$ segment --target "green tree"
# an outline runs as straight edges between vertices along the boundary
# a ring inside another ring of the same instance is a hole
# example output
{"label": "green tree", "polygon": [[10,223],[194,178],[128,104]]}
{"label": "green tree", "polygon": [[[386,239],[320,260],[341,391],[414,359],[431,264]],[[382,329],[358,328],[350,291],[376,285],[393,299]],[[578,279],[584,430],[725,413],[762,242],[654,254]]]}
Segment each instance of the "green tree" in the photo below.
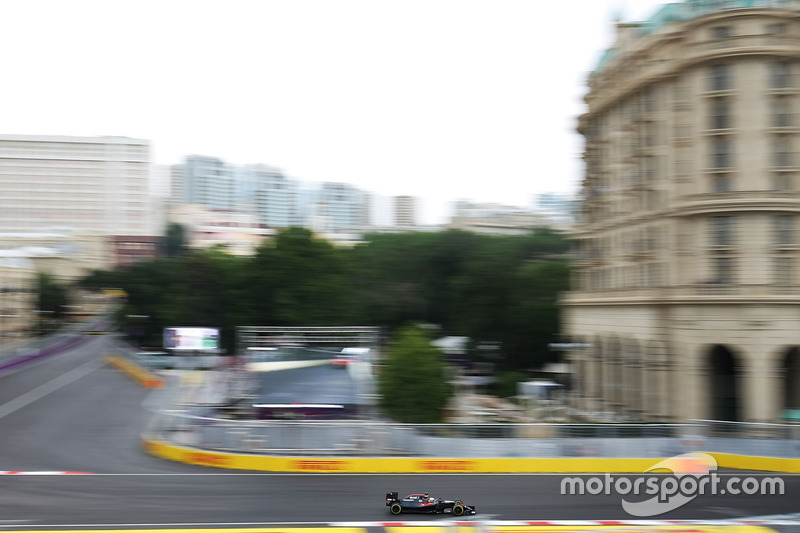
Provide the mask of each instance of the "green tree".
{"label": "green tree", "polygon": [[303,228],[292,227],[281,231],[273,242],[260,247],[254,260],[251,271],[253,294],[259,301],[253,306],[259,313],[260,324],[296,326],[352,325],[352,320],[358,315],[360,304],[355,292],[356,282],[350,270],[351,263],[346,259],[347,251],[338,250],[329,242],[315,237],[311,231]]}
{"label": "green tree", "polygon": [[372,234],[365,236],[366,243],[353,250],[359,270],[357,287],[361,298],[373,323],[395,328],[410,322],[431,322],[447,326],[453,301],[453,286],[451,281],[463,268],[464,260],[471,252],[476,235],[459,231],[449,231],[440,233],[423,232],[399,234]]}
{"label": "green tree", "polygon": [[235,285],[239,279],[238,273],[242,268],[243,259],[229,255],[219,250],[210,249],[191,251],[177,260],[179,276],[172,279],[162,307],[162,316],[168,325],[208,327],[220,327],[221,341],[224,348],[231,350],[235,348],[235,329],[241,317],[238,311],[241,304],[237,299],[238,292]]}
{"label": "green tree", "polygon": [[425,331],[417,327],[400,328],[391,342],[379,375],[378,386],[381,407],[392,419],[407,423],[435,423],[440,421],[445,406],[452,395],[452,387],[446,379],[446,367],[441,352],[431,345],[431,340]]}
{"label": "green tree", "polygon": [[122,288],[127,294],[127,300],[117,313],[117,323],[123,331],[136,332],[136,341],[145,346],[159,346],[161,342],[160,334],[165,326],[184,325],[171,323],[164,317],[168,311],[168,306],[178,280],[182,275],[176,259],[161,258],[150,261],[138,262],[116,272],[118,278],[116,286]]}
{"label": "green tree", "polygon": [[87,291],[98,292],[106,288],[116,288],[121,286],[125,278],[124,274],[118,271],[108,271],[95,269],[85,276],[76,282],[76,286]]}
{"label": "green tree", "polygon": [[168,257],[176,257],[181,255],[187,251],[187,241],[186,229],[184,225],[172,222],[167,225],[165,240],[165,255]]}
{"label": "green tree", "polygon": [[71,302],[71,296],[69,288],[64,284],[59,282],[50,274],[46,272],[37,272],[37,278],[38,290],[37,307],[36,311],[39,316],[38,318],[40,331],[45,332],[51,330],[63,316]]}
{"label": "green tree", "polygon": [[548,344],[557,340],[561,326],[560,306],[558,300],[560,293],[568,289],[570,272],[568,263],[564,261],[547,261],[539,263],[525,264],[515,272],[515,282],[516,290],[512,299],[509,303],[510,329],[506,340],[511,368],[525,368],[538,367],[547,362],[555,362],[558,355],[548,349]]}
{"label": "green tree", "polygon": [[119,314],[124,329],[126,315],[136,316],[137,324],[145,324],[152,341],[158,343],[158,334],[164,326],[189,325],[221,327],[226,348],[233,347],[235,327],[243,325],[327,326],[346,325],[378,325],[390,333],[409,323],[429,323],[441,326],[442,335],[468,335],[473,346],[498,346],[497,350],[482,352],[502,370],[526,370],[540,365],[552,356],[546,346],[559,334],[559,293],[567,288],[568,266],[563,257],[569,246],[563,235],[542,227],[522,236],[493,236],[457,231],[365,235],[364,243],[354,248],[339,248],[302,228],[288,228],[261,245],[254,257],[234,257],[221,250],[186,251],[178,255],[139,263],[114,272],[95,272],[80,281],[83,288],[121,287],[128,293],[128,302]]}

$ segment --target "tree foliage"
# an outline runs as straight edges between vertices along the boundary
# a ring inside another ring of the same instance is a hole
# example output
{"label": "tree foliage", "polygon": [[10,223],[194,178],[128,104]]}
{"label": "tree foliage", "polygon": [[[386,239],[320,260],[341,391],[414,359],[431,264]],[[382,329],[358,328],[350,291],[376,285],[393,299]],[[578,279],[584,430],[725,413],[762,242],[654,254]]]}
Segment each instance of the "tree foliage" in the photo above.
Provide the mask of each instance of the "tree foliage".
{"label": "tree foliage", "polygon": [[114,288],[120,286],[124,277],[120,272],[116,271],[96,270],[91,271],[90,273],[76,282],[76,285],[80,288],[89,291],[99,291],[106,288]]}
{"label": "tree foliage", "polygon": [[46,272],[38,272],[37,276],[38,298],[36,311],[38,318],[38,328],[42,333],[50,330],[65,313],[72,300],[70,291],[67,285],[59,282],[50,274]]}
{"label": "tree foliage", "polygon": [[403,327],[397,331],[385,355],[378,379],[378,390],[381,408],[394,420],[407,423],[434,423],[440,421],[444,408],[452,394],[452,387],[446,378],[444,361],[441,352],[431,344],[431,339],[425,331],[418,327]]}
{"label": "tree foliage", "polygon": [[224,348],[235,349],[235,326],[247,325],[322,326],[351,325],[378,325],[389,335],[409,323],[438,324],[442,334],[470,336],[473,346],[497,345],[496,361],[501,370],[524,370],[537,367],[553,358],[546,345],[557,338],[560,326],[558,294],[568,287],[569,267],[563,256],[570,245],[560,234],[543,227],[523,236],[491,236],[459,231],[365,235],[364,243],[352,248],[339,248],[303,228],[290,228],[280,231],[274,240],[264,242],[253,257],[235,257],[218,250],[187,250],[177,255],[132,265],[116,272],[95,272],[80,282],[85,288],[120,287],[128,293],[128,302],[120,314],[122,322],[128,314],[143,318],[149,343],[158,343],[163,326],[220,326]]}
{"label": "tree foliage", "polygon": [[165,248],[164,252],[167,257],[176,257],[181,255],[187,251],[187,243],[186,226],[172,222],[167,225],[165,240]]}
{"label": "tree foliage", "polygon": [[342,250],[338,250],[329,242],[315,237],[309,230],[301,228],[290,228],[277,235],[274,243],[265,244],[259,248],[252,271],[254,286],[258,287],[260,297],[256,304],[262,319],[267,319],[271,325],[297,325],[318,326],[351,325],[357,314],[358,302],[351,296],[353,279]]}

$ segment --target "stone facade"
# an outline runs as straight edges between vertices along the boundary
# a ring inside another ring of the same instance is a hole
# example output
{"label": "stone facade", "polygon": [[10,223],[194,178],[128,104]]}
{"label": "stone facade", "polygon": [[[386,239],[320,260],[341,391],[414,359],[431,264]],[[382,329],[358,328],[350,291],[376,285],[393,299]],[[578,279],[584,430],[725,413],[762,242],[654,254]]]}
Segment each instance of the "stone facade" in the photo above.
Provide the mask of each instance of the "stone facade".
{"label": "stone facade", "polygon": [[633,420],[674,421],[701,419],[774,422],[800,406],[800,179],[800,3],[791,0],[782,2],[751,0],[716,2],[693,0],[665,6],[646,23],[618,25],[618,40],[589,77],[588,110],[580,119],[579,130],[584,136],[586,169],[581,220],[574,234],[577,257],[572,290],[564,296],[564,334],[588,347],[568,353],[575,370],[575,402],[585,412],[611,412]]}

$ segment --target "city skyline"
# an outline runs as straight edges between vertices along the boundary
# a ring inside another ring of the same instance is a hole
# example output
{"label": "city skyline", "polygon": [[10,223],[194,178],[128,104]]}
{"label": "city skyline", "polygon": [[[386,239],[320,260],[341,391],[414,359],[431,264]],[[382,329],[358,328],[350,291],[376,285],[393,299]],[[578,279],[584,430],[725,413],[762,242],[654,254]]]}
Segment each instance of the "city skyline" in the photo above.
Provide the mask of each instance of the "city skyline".
{"label": "city skyline", "polygon": [[575,193],[582,178],[581,141],[575,129],[578,116],[585,111],[586,76],[611,41],[614,15],[633,21],[648,16],[658,4],[652,1],[579,2],[581,16],[575,16],[575,4],[538,4],[514,0],[499,4],[482,0],[459,2],[386,1],[296,2],[100,2],[81,0],[69,3],[38,1],[3,5],[2,43],[15,52],[6,65],[8,83],[1,108],[5,133],[90,136],[114,135],[151,140],[154,163],[171,165],[192,154],[212,155],[238,165],[266,163],[295,179],[313,182],[341,182],[384,195],[411,195],[420,198],[420,224],[442,222],[457,199],[527,206],[538,192]]}
{"label": "city skyline", "polygon": [[[219,209],[249,209],[254,207],[266,217],[261,221],[271,227],[283,227],[291,225],[313,225],[301,211],[310,209],[307,204],[330,187],[342,187],[362,196],[366,215],[361,222],[353,224],[333,224],[341,228],[363,226],[387,227],[396,226],[436,227],[451,224],[455,218],[467,216],[496,217],[511,213],[537,214],[550,220],[569,223],[576,215],[567,204],[576,200],[573,194],[545,192],[534,195],[527,204],[502,204],[495,202],[483,202],[479,199],[461,198],[450,200],[440,223],[427,223],[419,220],[421,198],[414,195],[387,195],[360,188],[345,182],[318,182],[298,179],[285,175],[279,168],[263,163],[237,165],[210,155],[186,155],[182,162],[174,165],[158,165],[154,167],[151,186],[152,194],[174,206],[185,204],[196,204]],[[405,222],[398,223],[398,201],[405,203]],[[468,215],[460,212],[465,206],[477,212]],[[192,169],[199,164],[207,169],[199,174]]]}

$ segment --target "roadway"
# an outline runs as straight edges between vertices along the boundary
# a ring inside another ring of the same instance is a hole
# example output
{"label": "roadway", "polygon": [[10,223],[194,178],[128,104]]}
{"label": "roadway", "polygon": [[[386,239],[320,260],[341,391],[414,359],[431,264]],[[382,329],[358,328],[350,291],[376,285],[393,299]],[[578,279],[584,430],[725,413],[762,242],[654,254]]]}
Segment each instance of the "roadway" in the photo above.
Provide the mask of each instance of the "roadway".
{"label": "roadway", "polygon": [[[386,491],[410,492],[425,491],[478,506],[478,518],[497,520],[608,520],[633,518],[621,508],[620,495],[560,495],[561,475],[519,475],[423,474],[419,475],[295,474],[229,471],[170,462],[147,455],[142,450],[138,438],[148,416],[143,404],[150,394],[161,394],[144,389],[123,374],[103,363],[101,356],[112,351],[112,336],[87,336],[81,345],[0,374],[0,470],[26,473],[0,475],[0,530],[106,527],[164,527],[190,525],[207,527],[385,521],[392,519],[382,501]],[[655,518],[717,520],[797,513],[800,476],[783,475],[787,492],[782,496],[700,496],[682,508]],[[439,522],[441,517],[405,515],[404,521]]]}

